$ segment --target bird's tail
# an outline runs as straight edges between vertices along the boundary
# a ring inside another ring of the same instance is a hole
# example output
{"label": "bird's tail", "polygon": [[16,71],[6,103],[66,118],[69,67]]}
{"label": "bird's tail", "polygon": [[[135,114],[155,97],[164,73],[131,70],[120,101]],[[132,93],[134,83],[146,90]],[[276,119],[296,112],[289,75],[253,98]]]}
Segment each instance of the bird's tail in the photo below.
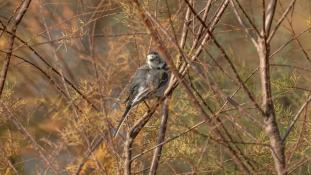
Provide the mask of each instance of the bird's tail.
{"label": "bird's tail", "polygon": [[131,109],[132,105],[127,105],[125,110],[121,118],[121,120],[118,124],[117,128],[115,129],[117,129],[115,133],[114,132],[114,137],[116,137],[117,136],[120,129],[122,125],[126,119]]}

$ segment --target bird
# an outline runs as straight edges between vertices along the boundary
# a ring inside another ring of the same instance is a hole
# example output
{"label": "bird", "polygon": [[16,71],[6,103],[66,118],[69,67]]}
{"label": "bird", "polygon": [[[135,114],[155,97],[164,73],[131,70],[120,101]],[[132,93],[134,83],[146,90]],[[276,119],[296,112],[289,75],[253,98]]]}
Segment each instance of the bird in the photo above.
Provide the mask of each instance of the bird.
{"label": "bird", "polygon": [[129,83],[128,92],[128,96],[125,101],[126,107],[124,112],[119,123],[118,123],[114,137],[116,137],[122,125],[127,118],[129,113],[132,108],[147,99],[159,98],[163,95],[166,88],[168,84],[170,76],[170,72],[166,63],[157,52],[153,51],[148,53],[146,57],[146,63],[138,68],[132,77]]}

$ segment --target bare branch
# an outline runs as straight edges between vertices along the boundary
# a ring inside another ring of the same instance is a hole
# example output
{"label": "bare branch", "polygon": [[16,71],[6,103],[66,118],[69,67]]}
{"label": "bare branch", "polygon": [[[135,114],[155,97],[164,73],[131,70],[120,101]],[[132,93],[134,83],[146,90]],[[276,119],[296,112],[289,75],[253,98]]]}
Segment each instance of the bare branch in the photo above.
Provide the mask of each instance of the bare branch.
{"label": "bare branch", "polygon": [[292,0],[290,4],[284,12],[279,20],[276,25],[271,32],[267,40],[267,42],[270,42],[280,26],[284,20],[286,18],[288,14],[293,8],[296,1],[297,0]]}
{"label": "bare branch", "polygon": [[[5,31],[9,34],[14,37],[21,42],[31,50],[43,63],[55,73],[61,78],[63,78],[62,77],[61,73],[48,62],[31,46],[24,40],[14,33],[7,31]],[[99,111],[99,109],[90,101],[88,97],[83,94],[69,79],[64,76],[64,81],[78,93],[90,106],[97,111]],[[0,28],[0,30],[5,30],[2,28]],[[4,52],[8,54],[10,52]]]}
{"label": "bare branch", "polygon": [[266,37],[270,36],[269,35],[271,26],[273,21],[276,8],[277,2],[277,0],[268,0],[270,1],[267,6],[265,21],[264,26],[265,31],[264,29],[265,38]]}
{"label": "bare branch", "polygon": [[269,58],[270,58],[272,57],[283,49],[289,44],[293,41],[295,40],[307,32],[311,30],[311,26],[309,27],[303,31],[298,34],[294,36],[290,39],[277,49],[271,54],[270,54]]}
{"label": "bare branch", "polygon": [[[158,144],[162,143],[164,141],[166,132],[168,117],[168,99],[166,99],[163,104],[162,117],[159,132],[157,143]],[[163,145],[162,145],[158,147],[154,150],[154,152],[153,157],[151,165],[149,174],[152,175],[156,175],[157,170],[161,155]]]}
{"label": "bare branch", "polygon": [[257,41],[256,43],[258,37],[260,37],[260,34],[257,28],[253,23],[241,5],[238,0],[236,0],[237,3],[239,7],[242,11],[255,31],[255,37],[254,35],[246,25],[242,19],[233,1],[234,0],[230,0],[231,6],[232,6],[237,19],[238,19],[238,21],[245,31],[247,35],[248,35],[252,42],[256,47],[257,43]]}
{"label": "bare branch", "polygon": [[12,21],[9,25],[7,30],[14,34],[9,37],[8,46],[8,52],[6,55],[5,61],[2,67],[2,69],[0,73],[0,97],[1,97],[4,87],[9,67],[14,44],[15,34],[18,26],[26,12],[30,4],[31,0],[24,0],[21,4],[17,10],[16,15]]}
{"label": "bare branch", "polygon": [[11,158],[6,158],[7,160],[8,165],[9,165],[16,175],[19,175],[18,171],[11,160],[9,159]]}
{"label": "bare branch", "polygon": [[8,115],[3,115],[6,116],[8,120],[12,122],[18,130],[20,130],[25,137],[30,140],[34,148],[38,153],[47,166],[56,174],[59,174],[56,167],[55,166],[44,153],[44,149],[39,145],[33,137],[27,130],[17,119],[17,118],[8,107],[9,106],[5,105],[2,101],[0,101],[1,107],[6,111]]}
{"label": "bare branch", "polygon": [[202,25],[206,28],[208,33],[215,45],[216,45],[223,55],[233,71],[235,76],[239,83],[240,84],[241,84],[243,89],[247,94],[250,99],[255,107],[264,115],[264,113],[263,111],[256,101],[256,100],[245,84],[244,85],[243,81],[240,76],[228,55],[225,51],[224,49],[216,39],[208,28],[204,22],[191,6],[188,1],[189,0],[184,0],[188,5],[191,9],[192,13],[196,14],[195,15],[199,20]]}
{"label": "bare branch", "polygon": [[297,112],[288,128],[285,133],[282,139],[282,142],[285,142],[288,136],[292,130],[294,126],[298,120],[301,114],[305,108],[311,101],[311,95],[309,95],[307,99]]}
{"label": "bare branch", "polygon": [[164,99],[166,97],[162,98],[149,110],[149,111],[144,114],[139,121],[137,121],[127,134],[126,136],[126,140],[124,146],[124,160],[125,158],[124,165],[124,175],[130,175],[131,173],[132,155],[132,147],[134,140],[137,136],[141,130],[149,120],[152,116],[157,108]]}
{"label": "bare branch", "polygon": [[262,30],[263,37],[258,40],[258,44],[256,48],[258,53],[260,64],[259,68],[260,72],[261,87],[262,101],[262,106],[264,111],[265,123],[265,131],[269,138],[271,147],[272,148],[271,153],[274,160],[274,166],[276,171],[278,175],[283,175],[287,174],[285,152],[285,147],[282,141],[278,125],[276,120],[276,116],[273,102],[271,86],[269,57],[270,53],[270,45],[267,41],[274,16],[276,5],[277,0],[270,0],[266,12],[264,19],[264,26]]}
{"label": "bare branch", "polygon": [[[150,31],[152,36],[156,43],[158,48],[163,53],[164,57],[164,58],[173,74],[177,79],[185,88],[187,93],[194,104],[199,110],[201,114],[205,119],[206,120],[210,120],[211,118],[204,110],[200,103],[196,98],[189,86],[183,79],[182,77],[176,68],[168,52],[164,46],[165,46],[160,39],[158,33],[154,27],[153,26],[150,20],[143,9],[140,4],[137,0],[133,1],[136,5],[145,24]],[[232,157],[235,162],[239,167],[245,174],[250,174],[250,171],[248,167],[242,162],[234,149],[228,145],[227,146],[229,147],[225,147],[228,152]],[[215,132],[221,139],[225,139],[221,132],[217,129],[216,128]],[[131,173],[127,170],[130,169],[130,164],[126,162],[125,165],[125,172],[129,173]],[[126,150],[125,149],[125,153],[127,151],[126,157],[131,157],[131,153]],[[132,141],[132,136],[131,138],[127,137],[130,142],[129,143],[133,142]],[[132,145],[127,143],[127,147]],[[191,5],[188,4],[191,9]],[[206,28],[206,26],[203,21],[204,26],[205,25]],[[193,9],[190,10],[193,11]]]}

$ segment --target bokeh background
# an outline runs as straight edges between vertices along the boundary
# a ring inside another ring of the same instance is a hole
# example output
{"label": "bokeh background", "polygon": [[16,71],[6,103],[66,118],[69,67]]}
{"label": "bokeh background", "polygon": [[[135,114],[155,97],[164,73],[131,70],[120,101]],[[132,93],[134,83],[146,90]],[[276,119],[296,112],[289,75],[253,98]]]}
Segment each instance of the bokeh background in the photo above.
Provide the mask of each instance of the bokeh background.
{"label": "bokeh background", "polygon": [[[123,140],[119,138],[113,141],[109,135],[123,111],[127,84],[134,71],[145,62],[145,56],[151,50],[156,50],[155,44],[134,7],[125,1],[111,0],[33,0],[17,31],[17,38],[14,47],[14,57],[12,58],[4,91],[0,99],[7,107],[0,107],[0,174],[16,174],[52,174],[56,173],[45,163],[44,158],[49,161],[59,174],[72,174],[94,141],[101,136],[104,140],[103,144],[98,148],[83,167],[82,174],[118,174],[122,166]],[[311,31],[307,31],[280,51],[271,57],[271,75],[273,92],[280,129],[283,133],[311,90],[311,61],[307,56],[311,54]],[[209,136],[209,127],[205,125],[168,143],[164,147],[158,174],[234,174],[240,174],[231,159],[224,152],[219,143]],[[259,64],[258,56],[256,50],[238,23],[229,5],[216,28],[214,34],[230,56],[243,79],[247,78]],[[232,72],[219,50],[210,42],[199,56],[197,66],[202,72],[227,95],[232,94],[239,86],[234,80]],[[292,173],[297,174],[310,174],[311,136],[310,109],[306,108],[296,126],[287,143],[287,154],[292,156],[290,162],[298,165],[303,160],[307,160]],[[182,132],[193,125],[201,121],[196,110],[183,89],[178,87],[174,92],[169,104],[169,120],[167,138]],[[141,1],[146,9],[157,18],[170,35],[180,38],[186,7],[185,2],[178,0],[146,0]],[[311,0],[298,0],[290,17],[293,25],[286,20],[272,41],[271,48],[272,53],[294,36],[311,27]],[[228,129],[237,141],[268,143],[268,139],[262,130],[256,123],[243,115],[232,107],[228,107],[222,117]],[[251,158],[259,171],[269,175],[273,170],[273,161],[268,148],[262,145],[242,144],[240,147],[247,156]],[[158,110],[135,142],[135,153],[139,153],[155,144],[162,110]],[[221,98],[213,94],[209,85],[191,70],[187,74],[186,79],[198,90],[205,101],[212,109],[217,110],[221,106],[217,101]],[[0,0],[0,19],[5,25],[21,1],[17,0]],[[257,25],[261,26],[261,0],[243,0],[241,2]],[[138,174],[143,174],[143,170],[149,167],[152,156],[152,151],[135,160],[133,165]],[[255,120],[261,121],[246,95],[241,91],[235,97]],[[261,100],[259,74],[255,73],[252,79],[248,80],[247,85],[258,100]],[[130,117],[129,126],[146,111],[146,106],[140,105]],[[5,51],[8,46],[7,39],[9,34],[5,33],[0,37],[0,50]],[[277,20],[290,0],[280,0],[276,15]],[[212,17],[222,1],[214,0],[208,18]],[[178,53],[168,42],[167,47],[170,53],[177,63]],[[206,0],[195,0],[196,11],[202,11]],[[92,102],[93,107],[67,82],[69,81]],[[189,50],[193,41],[193,35],[189,34],[184,50]],[[23,127],[17,128],[7,116],[13,116]],[[189,25],[194,31],[199,23],[194,20]],[[0,52],[0,64],[4,62],[5,54]],[[32,140],[26,135],[24,129],[31,135]],[[222,65],[220,70],[217,65]]]}

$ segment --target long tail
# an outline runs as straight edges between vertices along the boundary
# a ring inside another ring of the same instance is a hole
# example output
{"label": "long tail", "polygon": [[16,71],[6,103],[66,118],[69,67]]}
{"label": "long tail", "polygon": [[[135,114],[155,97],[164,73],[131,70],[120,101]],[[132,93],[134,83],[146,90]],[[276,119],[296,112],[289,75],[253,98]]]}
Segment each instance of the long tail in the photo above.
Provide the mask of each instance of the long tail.
{"label": "long tail", "polygon": [[116,137],[117,136],[122,125],[126,119],[131,109],[132,105],[127,105],[125,110],[121,118],[121,120],[118,124],[116,132],[114,133],[114,137]]}

